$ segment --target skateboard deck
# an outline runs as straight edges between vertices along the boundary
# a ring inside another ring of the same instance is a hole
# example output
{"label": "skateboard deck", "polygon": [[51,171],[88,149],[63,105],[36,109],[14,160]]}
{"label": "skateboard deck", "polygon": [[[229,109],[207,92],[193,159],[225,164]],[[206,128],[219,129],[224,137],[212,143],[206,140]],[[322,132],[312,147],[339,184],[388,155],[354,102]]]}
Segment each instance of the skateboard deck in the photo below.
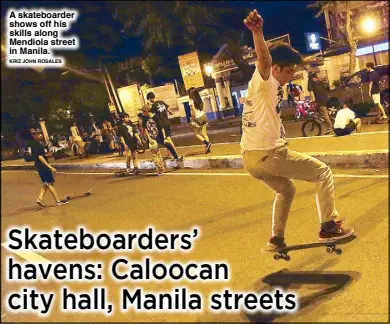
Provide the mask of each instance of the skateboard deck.
{"label": "skateboard deck", "polygon": [[133,177],[146,176],[159,176],[165,174],[163,173],[168,173],[177,171],[178,169],[179,168],[174,168],[170,170],[166,170],[162,173],[160,175],[157,171],[157,170],[140,171],[137,173],[124,171],[116,172],[114,173],[114,177],[117,178],[124,177],[128,177],[135,176]]}
{"label": "skateboard deck", "polygon": [[322,247],[326,247],[326,250],[329,254],[334,253],[338,255],[342,254],[342,249],[337,247],[339,245],[346,244],[354,240],[357,236],[353,236],[354,230],[349,236],[344,238],[330,241],[326,241],[322,242],[320,241],[300,244],[287,246],[282,248],[267,248],[260,250],[264,253],[274,253],[274,260],[284,259],[285,261],[289,261],[291,257],[287,254],[291,251],[305,250],[308,249]]}
{"label": "skateboard deck", "polygon": [[83,192],[79,194],[74,194],[65,196],[64,199],[68,200],[72,200],[78,198],[89,196],[92,194],[93,189],[91,189],[85,192]]}

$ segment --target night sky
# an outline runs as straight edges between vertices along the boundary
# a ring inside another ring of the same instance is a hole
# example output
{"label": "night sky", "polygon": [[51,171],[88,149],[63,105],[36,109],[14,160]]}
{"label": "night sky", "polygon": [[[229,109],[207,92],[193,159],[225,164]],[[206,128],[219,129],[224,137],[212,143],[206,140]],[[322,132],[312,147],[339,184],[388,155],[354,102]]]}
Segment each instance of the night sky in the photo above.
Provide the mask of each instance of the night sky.
{"label": "night sky", "polygon": [[[322,36],[326,37],[326,30],[324,18],[314,18],[315,10],[305,7],[313,1],[224,1],[217,4],[223,6],[249,8],[257,9],[265,20],[264,31],[267,40],[288,33],[290,34],[290,39],[293,46],[303,53],[307,53],[304,41],[304,32],[320,32]],[[141,42],[136,39],[127,37],[120,33],[121,26],[118,22],[114,22],[109,12],[105,8],[104,2],[94,1],[95,2],[63,1],[4,1],[2,4],[2,16],[3,18],[8,7],[45,7],[49,8],[54,6],[58,8],[65,7],[73,8],[77,9],[92,3],[102,8],[94,13],[98,20],[109,24],[117,31],[120,38],[120,44],[111,50],[119,57],[127,57],[137,56],[141,51]],[[82,11],[80,11],[81,16],[70,32],[77,34],[77,31],[83,28],[87,28],[88,22],[82,18]],[[215,54],[221,44],[216,41],[216,47],[210,50],[210,54]],[[92,55],[94,53],[83,53]],[[245,30],[244,24],[242,29]]]}

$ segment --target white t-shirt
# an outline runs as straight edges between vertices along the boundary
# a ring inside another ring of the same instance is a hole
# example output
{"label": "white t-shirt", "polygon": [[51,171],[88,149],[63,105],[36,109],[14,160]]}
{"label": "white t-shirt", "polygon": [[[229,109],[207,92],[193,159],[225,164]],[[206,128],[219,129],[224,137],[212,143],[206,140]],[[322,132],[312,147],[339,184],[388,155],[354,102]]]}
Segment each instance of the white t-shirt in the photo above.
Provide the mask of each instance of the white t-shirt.
{"label": "white t-shirt", "polygon": [[283,99],[283,89],[277,80],[273,77],[271,72],[268,80],[263,80],[259,72],[257,67],[248,86],[248,90],[243,110],[242,125],[243,134],[241,141],[241,152],[257,150],[271,150],[286,144],[285,133],[280,117],[281,106]]}
{"label": "white t-shirt", "polygon": [[351,109],[347,108],[344,108],[338,111],[335,119],[334,128],[343,129],[349,124],[349,122],[355,118],[355,114]]}

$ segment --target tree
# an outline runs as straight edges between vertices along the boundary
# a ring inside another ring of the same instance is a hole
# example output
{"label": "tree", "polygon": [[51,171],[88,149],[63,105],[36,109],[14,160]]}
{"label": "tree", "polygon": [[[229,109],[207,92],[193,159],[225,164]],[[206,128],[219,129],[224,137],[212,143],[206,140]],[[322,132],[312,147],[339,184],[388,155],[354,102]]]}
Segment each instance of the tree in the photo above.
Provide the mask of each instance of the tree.
{"label": "tree", "polygon": [[[249,10],[239,6],[235,7],[231,2],[221,1],[217,2],[195,1],[158,1],[124,2],[115,1],[112,5],[116,8],[115,15],[123,25],[122,32],[132,37],[138,37],[142,39],[143,51],[140,55],[144,58],[143,69],[151,78],[156,77],[157,71],[165,76],[181,76],[178,68],[177,56],[193,51],[198,51],[200,58],[205,53],[216,51],[222,44],[228,41],[233,41],[239,45],[242,34],[242,20]],[[156,67],[157,56],[161,58],[160,67]],[[151,74],[152,70],[147,67],[154,66],[155,74]]]}
{"label": "tree", "polygon": [[359,35],[357,33],[357,29],[352,22],[351,1],[316,1],[313,3],[308,5],[309,8],[314,8],[319,10],[315,17],[317,18],[324,14],[324,10],[328,9],[336,15],[340,12],[345,11],[346,15],[345,30],[341,29],[339,25],[337,25],[339,32],[345,37],[342,41],[344,45],[348,46],[350,50],[349,70],[349,74],[355,73],[356,63],[356,54],[358,43],[360,39]]}

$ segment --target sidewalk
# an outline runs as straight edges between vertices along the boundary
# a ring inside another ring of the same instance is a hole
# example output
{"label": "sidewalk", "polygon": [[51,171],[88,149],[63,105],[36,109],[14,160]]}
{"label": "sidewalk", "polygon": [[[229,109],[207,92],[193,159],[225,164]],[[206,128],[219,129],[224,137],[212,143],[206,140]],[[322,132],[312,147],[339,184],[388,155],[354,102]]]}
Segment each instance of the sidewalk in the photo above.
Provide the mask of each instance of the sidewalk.
{"label": "sidewalk", "polygon": [[[290,149],[307,153],[319,159],[332,167],[347,167],[363,168],[365,167],[376,168],[388,167],[388,132],[378,132],[355,134],[344,137],[326,136],[302,138],[294,138],[288,139],[288,143]],[[204,154],[204,145],[199,145],[178,147],[178,152],[185,155],[184,161],[178,162],[170,160],[166,160],[167,168],[215,169],[213,168],[243,168],[240,150],[239,143],[222,143],[212,145],[212,152],[209,154]],[[82,159],[75,157],[71,157],[59,160],[50,159],[50,163],[59,170],[110,170],[125,169],[124,157],[120,157],[116,154],[112,154],[93,156]],[[18,160],[8,161],[1,161],[1,170],[7,170],[34,169],[33,162],[26,162],[22,159]],[[139,154],[139,167],[142,169],[154,169],[154,165],[152,161],[150,151],[143,154]],[[162,148],[162,155],[165,156],[166,150]]]}

